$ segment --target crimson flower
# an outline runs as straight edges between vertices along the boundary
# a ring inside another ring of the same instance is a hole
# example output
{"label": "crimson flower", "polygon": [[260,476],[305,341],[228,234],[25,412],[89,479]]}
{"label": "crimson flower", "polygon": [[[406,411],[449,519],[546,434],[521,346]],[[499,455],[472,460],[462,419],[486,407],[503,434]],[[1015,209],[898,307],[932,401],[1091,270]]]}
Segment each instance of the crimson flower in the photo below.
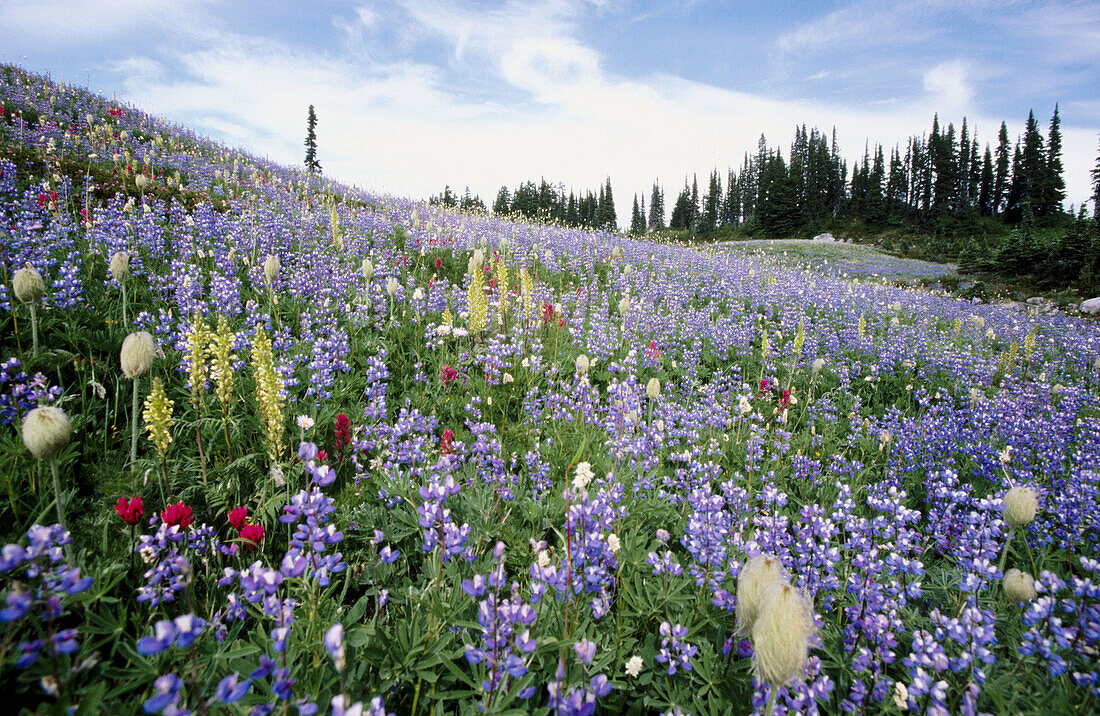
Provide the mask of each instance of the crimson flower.
{"label": "crimson flower", "polygon": [[442,366],[439,374],[444,385],[449,385],[457,379],[458,375],[458,371],[453,367],[448,364]]}
{"label": "crimson flower", "polygon": [[336,416],[335,425],[335,431],[333,449],[338,454],[342,454],[343,449],[351,442],[351,431],[350,420],[346,414],[341,413]]}
{"label": "crimson flower", "polygon": [[167,506],[161,514],[162,521],[167,525],[171,526],[175,525],[182,529],[189,527],[193,520],[193,510],[182,502]]}
{"label": "crimson flower", "polygon": [[254,551],[258,548],[263,539],[265,533],[265,529],[262,525],[256,524],[246,524],[240,531],[240,537],[245,541],[245,545]]}
{"label": "crimson flower", "polygon": [[779,407],[780,411],[788,408],[790,404],[791,397],[789,389],[783,389],[781,396]]}
{"label": "crimson flower", "polygon": [[323,463],[327,463],[327,453],[323,450],[319,450],[317,453],[316,458],[319,462]]}
{"label": "crimson flower", "polygon": [[455,451],[451,444],[454,436],[452,429],[446,429],[442,434],[440,446],[442,455],[447,455],[454,454]]}
{"label": "crimson flower", "polygon": [[767,378],[761,378],[759,385],[758,397],[762,398],[769,394],[771,389]]}
{"label": "crimson flower", "polygon": [[239,531],[245,526],[248,515],[248,510],[247,506],[242,506],[228,511],[228,518],[231,525]]}
{"label": "crimson flower", "polygon": [[119,517],[127,524],[132,526],[138,523],[143,514],[143,503],[141,497],[135,497],[128,500],[124,497],[120,497],[116,506],[115,510]]}
{"label": "crimson flower", "polygon": [[548,302],[543,302],[541,309],[541,318],[548,323],[554,319],[554,307],[552,303]]}
{"label": "crimson flower", "polygon": [[436,270],[440,270],[441,268],[442,262],[441,258],[437,257],[435,260],[435,266]]}

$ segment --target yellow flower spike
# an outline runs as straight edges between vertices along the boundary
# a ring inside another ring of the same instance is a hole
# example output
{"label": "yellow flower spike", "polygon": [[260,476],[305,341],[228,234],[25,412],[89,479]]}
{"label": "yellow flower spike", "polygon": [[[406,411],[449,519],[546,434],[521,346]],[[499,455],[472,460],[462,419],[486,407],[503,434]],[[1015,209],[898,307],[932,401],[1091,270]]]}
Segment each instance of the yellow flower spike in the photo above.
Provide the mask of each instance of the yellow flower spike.
{"label": "yellow flower spike", "polygon": [[520,272],[520,278],[522,299],[523,319],[525,323],[531,320],[534,311],[533,284],[533,280],[524,266]]}
{"label": "yellow flower spike", "polygon": [[283,383],[276,370],[273,356],[272,343],[262,325],[258,325],[252,346],[252,362],[256,384],[258,414],[265,430],[268,447],[268,456],[273,463],[283,451],[283,436],[285,425],[283,389]]}
{"label": "yellow flower spike", "polygon": [[484,292],[484,286],[481,265],[472,266],[471,275],[471,282],[467,292],[468,308],[468,322],[471,333],[479,333],[485,329],[487,321],[488,300]]}
{"label": "yellow flower spike", "polygon": [[234,333],[230,332],[224,316],[219,316],[217,330],[210,336],[209,351],[212,356],[212,362],[210,368],[210,374],[215,386],[215,393],[226,412],[232,403],[234,388],[234,375],[233,364],[237,360],[237,356],[231,352],[236,337]]}
{"label": "yellow flower spike", "polygon": [[172,412],[174,404],[166,395],[161,379],[157,376],[153,381],[153,387],[149,395],[144,402],[143,420],[145,421],[148,438],[155,446],[162,461],[164,460],[168,446],[172,442],[171,429],[175,423],[172,417]]}

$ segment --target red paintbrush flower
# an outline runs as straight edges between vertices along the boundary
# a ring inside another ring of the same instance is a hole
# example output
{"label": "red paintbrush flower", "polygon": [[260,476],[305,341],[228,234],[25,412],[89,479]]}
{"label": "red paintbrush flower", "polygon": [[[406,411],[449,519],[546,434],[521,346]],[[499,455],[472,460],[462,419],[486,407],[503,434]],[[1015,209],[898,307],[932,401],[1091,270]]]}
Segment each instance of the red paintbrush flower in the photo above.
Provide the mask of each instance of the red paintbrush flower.
{"label": "red paintbrush flower", "polygon": [[240,537],[245,541],[245,545],[254,550],[258,549],[264,537],[265,529],[262,525],[256,524],[246,524],[240,531]]}
{"label": "red paintbrush flower", "polygon": [[458,371],[451,366],[445,364],[441,369],[439,374],[442,381],[445,386],[449,385],[455,381],[458,377]]}
{"label": "red paintbrush flower", "polygon": [[247,506],[242,506],[228,511],[228,518],[231,525],[239,531],[246,525],[248,514],[248,510]]}
{"label": "red paintbrush flower", "polygon": [[127,524],[132,526],[138,523],[143,514],[143,503],[141,497],[135,497],[128,500],[126,498],[120,497],[116,506],[115,510],[119,517]]}
{"label": "red paintbrush flower", "polygon": [[442,434],[440,446],[441,448],[441,454],[446,455],[454,454],[455,451],[451,444],[454,436],[452,429],[446,429]]}
{"label": "red paintbrush flower", "polygon": [[165,524],[170,526],[174,525],[179,527],[181,530],[189,527],[193,520],[193,513],[191,508],[182,502],[167,506],[161,514],[161,519]]}
{"label": "red paintbrush flower", "polygon": [[335,422],[335,431],[333,449],[338,456],[342,454],[344,448],[350,443],[352,439],[350,421],[346,414],[341,413],[337,415]]}

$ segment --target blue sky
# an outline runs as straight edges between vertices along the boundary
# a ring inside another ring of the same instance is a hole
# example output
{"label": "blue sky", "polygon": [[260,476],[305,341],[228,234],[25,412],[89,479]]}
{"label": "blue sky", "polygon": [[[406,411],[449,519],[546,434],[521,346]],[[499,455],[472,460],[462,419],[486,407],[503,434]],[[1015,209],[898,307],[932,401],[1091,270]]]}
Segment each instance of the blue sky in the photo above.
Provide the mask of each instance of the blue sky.
{"label": "blue sky", "polygon": [[444,0],[265,2],[206,0],[0,0],[0,58],[126,101],[228,143],[288,163],[301,162],[307,105],[317,106],[319,158],[327,175],[371,189],[417,198],[439,192],[445,184],[474,191],[490,203],[499,186],[541,176],[577,189],[594,188],[610,175],[621,219],[629,216],[631,195],[647,191],[657,178],[673,196],[689,174],[738,166],[763,132],[771,145],[788,146],[796,124],[837,129],[842,151],[851,159],[861,156],[865,140],[892,146],[928,129],[933,113],[958,125],[965,115],[983,143],[993,140],[1002,118],[1015,139],[1032,107],[1045,129],[1057,101],[1062,116],[1068,203],[1087,199],[1100,125],[1100,3],[973,0],[902,2],[768,2],[524,0],[461,3]]}

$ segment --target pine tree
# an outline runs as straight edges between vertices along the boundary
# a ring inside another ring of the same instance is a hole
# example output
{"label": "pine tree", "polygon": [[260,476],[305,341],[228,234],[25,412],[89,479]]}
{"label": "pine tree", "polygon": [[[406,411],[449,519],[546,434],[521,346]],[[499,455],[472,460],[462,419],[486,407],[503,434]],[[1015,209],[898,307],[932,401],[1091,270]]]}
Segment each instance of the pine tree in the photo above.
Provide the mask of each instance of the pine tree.
{"label": "pine tree", "polygon": [[717,228],[719,217],[719,209],[721,198],[721,188],[717,170],[715,169],[711,174],[707,193],[703,201],[703,208],[700,220],[700,234],[709,235]]}
{"label": "pine tree", "polygon": [[322,168],[316,156],[317,152],[317,146],[315,129],[317,124],[317,119],[314,107],[311,103],[308,110],[307,123],[307,135],[304,143],[306,148],[305,159],[305,167],[308,173],[314,175],[318,175],[322,173]]}
{"label": "pine tree", "polygon": [[1047,174],[1047,157],[1044,147],[1043,137],[1039,129],[1039,125],[1032,110],[1029,114],[1024,136],[1020,167],[1021,181],[1021,202],[1028,204],[1033,213],[1043,210],[1043,188]]}
{"label": "pine tree", "polygon": [[1011,178],[1010,173],[1010,152],[1011,148],[1006,123],[1002,122],[998,136],[998,145],[996,151],[995,176],[991,200],[992,215],[1000,214],[1004,210]]}
{"label": "pine tree", "polygon": [[691,195],[690,190],[685,181],[685,186],[678,197],[671,214],[669,224],[669,228],[675,230],[686,230],[691,228],[690,223],[692,211],[690,206],[691,204]]}
{"label": "pine tree", "polygon": [[646,219],[643,211],[639,206],[638,196],[635,192],[633,200],[632,219],[630,229],[631,235],[639,236],[645,233],[646,229]]}
{"label": "pine tree", "polygon": [[978,198],[978,207],[980,216],[991,216],[994,212],[995,206],[993,196],[995,182],[994,175],[992,155],[989,145],[987,143],[981,167]]}
{"label": "pine tree", "polygon": [[1096,164],[1091,172],[1092,186],[1093,192],[1092,196],[1093,208],[1093,217],[1095,222],[1100,226],[1100,151],[1098,151]]}
{"label": "pine tree", "polygon": [[648,221],[648,227],[649,231],[659,231],[665,228],[665,218],[664,195],[657,182],[654,182],[652,190]]}
{"label": "pine tree", "polygon": [[510,193],[507,187],[502,185],[492,206],[494,215],[500,216],[507,215],[510,211],[510,204],[511,200]]}
{"label": "pine tree", "polygon": [[1052,215],[1062,211],[1062,203],[1065,198],[1065,186],[1063,177],[1062,150],[1062,140],[1060,128],[1060,121],[1058,105],[1056,104],[1049,128],[1046,163],[1043,182],[1041,188],[1040,209],[1037,213],[1044,215]]}

